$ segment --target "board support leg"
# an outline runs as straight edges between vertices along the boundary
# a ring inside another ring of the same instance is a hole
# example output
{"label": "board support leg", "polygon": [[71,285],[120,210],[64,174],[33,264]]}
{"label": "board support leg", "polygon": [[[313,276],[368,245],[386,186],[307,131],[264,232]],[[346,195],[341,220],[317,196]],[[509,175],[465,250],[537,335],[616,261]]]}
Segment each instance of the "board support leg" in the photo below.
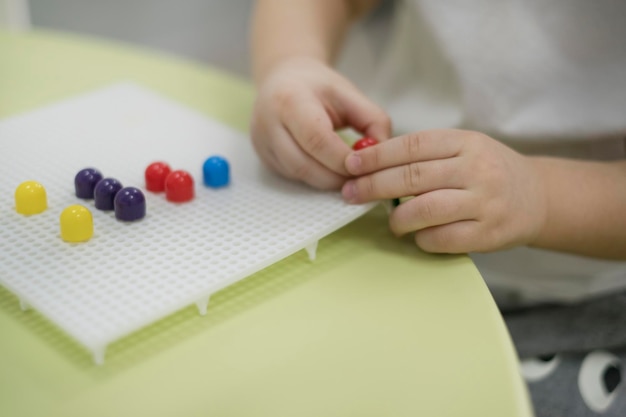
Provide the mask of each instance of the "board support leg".
{"label": "board support leg", "polygon": [[316,254],[318,243],[320,241],[314,241],[314,242],[306,246],[305,249],[308,255],[310,261],[314,261],[316,258]]}
{"label": "board support leg", "polygon": [[195,304],[198,310],[198,313],[203,316],[206,315],[207,311],[208,304],[209,302],[210,296],[207,296],[195,302]]}
{"label": "board support leg", "polygon": [[94,363],[99,366],[104,364],[105,355],[107,346],[105,345],[106,346],[102,346],[95,348],[92,350],[93,358]]}

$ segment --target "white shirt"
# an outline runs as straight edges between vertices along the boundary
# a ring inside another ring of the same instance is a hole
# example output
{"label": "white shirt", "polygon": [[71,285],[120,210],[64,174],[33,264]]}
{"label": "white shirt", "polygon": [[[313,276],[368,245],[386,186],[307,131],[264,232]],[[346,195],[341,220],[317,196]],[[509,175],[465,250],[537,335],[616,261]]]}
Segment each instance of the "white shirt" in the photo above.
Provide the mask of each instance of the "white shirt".
{"label": "white shirt", "polygon": [[[390,114],[397,133],[433,128],[453,127],[481,131],[523,152],[595,159],[617,159],[626,157],[626,0],[408,0],[397,4],[388,40],[368,77],[366,92]],[[526,248],[472,257],[491,288],[512,291],[520,301],[574,301],[591,295],[626,287],[626,263],[604,261]]]}
{"label": "white shirt", "polygon": [[445,126],[478,130],[507,141],[567,141],[606,137],[626,136],[626,2],[621,0],[450,0],[407,0],[398,4],[388,46],[384,51],[371,95],[388,109],[398,132]]}

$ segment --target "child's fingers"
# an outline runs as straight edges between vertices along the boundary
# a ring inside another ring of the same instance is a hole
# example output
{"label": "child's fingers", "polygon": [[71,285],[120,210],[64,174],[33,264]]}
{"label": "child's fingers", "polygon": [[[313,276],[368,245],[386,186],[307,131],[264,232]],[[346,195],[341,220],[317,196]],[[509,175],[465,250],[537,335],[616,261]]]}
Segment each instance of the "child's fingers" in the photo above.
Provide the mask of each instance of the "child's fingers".
{"label": "child's fingers", "polygon": [[337,93],[339,101],[337,105],[340,109],[341,116],[345,120],[347,125],[366,136],[372,137],[380,141],[386,140],[391,136],[392,128],[391,120],[387,113],[363,95],[357,90],[343,90]]}
{"label": "child's fingers", "polygon": [[386,168],[417,162],[448,158],[454,157],[460,153],[464,141],[459,132],[451,130],[429,130],[400,136],[384,142],[376,146],[369,147],[349,154],[345,161],[345,165],[348,172],[353,175],[361,175],[377,171]]}
{"label": "child's fingers", "polygon": [[273,145],[270,145],[273,156],[272,159],[277,169],[280,173],[288,178],[304,182],[313,187],[319,189],[339,189],[345,181],[346,178],[332,171],[314,159],[300,148],[293,140],[285,130],[281,128],[274,131],[272,134]]}
{"label": "child's fingers", "polygon": [[342,188],[343,198],[350,203],[361,203],[376,200],[418,195],[439,189],[457,189],[464,188],[466,180],[463,168],[458,165],[462,162],[457,158],[411,163],[385,169],[347,181]]}
{"label": "child's fingers", "polygon": [[415,242],[423,251],[434,253],[465,253],[478,250],[476,248],[481,246],[480,240],[483,234],[481,230],[481,223],[475,220],[465,220],[457,222],[445,224],[420,230],[415,235]]}
{"label": "child's fingers", "polygon": [[288,132],[304,152],[331,171],[344,176],[349,175],[344,166],[344,159],[350,151],[349,147],[338,135],[334,130],[333,124],[328,114],[319,102],[312,100],[308,100],[295,104],[287,110],[283,118],[283,124]]}
{"label": "child's fingers", "polygon": [[452,189],[445,189],[425,193],[403,203],[392,211],[389,221],[391,231],[398,236],[435,226],[466,220],[476,219],[479,214],[479,205],[474,194],[466,190]]}

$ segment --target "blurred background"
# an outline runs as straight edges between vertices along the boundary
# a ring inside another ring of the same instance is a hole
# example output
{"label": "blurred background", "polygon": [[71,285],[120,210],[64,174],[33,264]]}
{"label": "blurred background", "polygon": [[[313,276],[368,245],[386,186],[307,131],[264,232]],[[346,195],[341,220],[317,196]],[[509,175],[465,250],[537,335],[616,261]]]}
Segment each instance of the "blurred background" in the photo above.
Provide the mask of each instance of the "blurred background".
{"label": "blurred background", "polygon": [[214,65],[245,76],[249,74],[248,43],[248,28],[254,0],[29,0],[29,4],[32,26],[36,28],[60,30],[135,43],[168,53]]}
{"label": "blurred background", "polygon": [[[35,29],[52,29],[117,40],[140,45],[166,53],[212,65],[244,77],[249,77],[249,27],[254,0],[28,0],[28,6],[31,24]],[[370,64],[372,41],[379,44],[384,37],[385,25],[381,24],[389,14],[393,1],[387,0],[371,18],[351,35],[349,52],[342,56],[341,67],[366,67]],[[365,25],[369,35],[363,35]]]}

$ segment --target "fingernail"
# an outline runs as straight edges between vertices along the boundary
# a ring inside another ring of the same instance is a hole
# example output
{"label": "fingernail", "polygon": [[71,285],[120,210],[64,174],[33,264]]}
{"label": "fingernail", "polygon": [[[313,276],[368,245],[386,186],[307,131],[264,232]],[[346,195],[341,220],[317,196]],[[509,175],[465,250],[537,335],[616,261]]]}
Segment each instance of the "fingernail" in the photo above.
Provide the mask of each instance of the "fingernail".
{"label": "fingernail", "polygon": [[354,173],[358,172],[361,165],[361,159],[359,155],[357,154],[352,154],[347,157],[346,162],[346,168],[349,172]]}
{"label": "fingernail", "polygon": [[356,196],[356,186],[355,181],[347,181],[342,188],[342,195],[345,201],[349,203],[355,202]]}

